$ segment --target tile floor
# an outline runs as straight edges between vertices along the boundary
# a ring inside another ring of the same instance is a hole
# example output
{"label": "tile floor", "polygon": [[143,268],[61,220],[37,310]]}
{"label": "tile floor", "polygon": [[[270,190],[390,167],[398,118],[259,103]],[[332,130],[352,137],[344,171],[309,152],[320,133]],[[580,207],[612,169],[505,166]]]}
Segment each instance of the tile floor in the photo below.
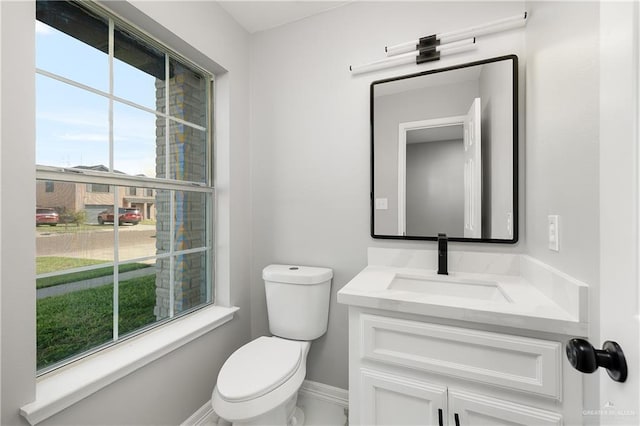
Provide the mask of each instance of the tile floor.
{"label": "tile floor", "polygon": [[[305,426],[348,426],[347,416],[345,414],[345,410],[342,406],[316,398],[304,395],[300,395],[298,401],[298,406],[303,409],[305,416]],[[212,413],[209,417],[197,423],[200,426],[217,426],[216,420],[217,416]]]}
{"label": "tile floor", "polygon": [[305,426],[347,426],[348,424],[347,418],[344,407],[339,405],[303,395],[300,395],[298,401],[298,405],[305,413]]}

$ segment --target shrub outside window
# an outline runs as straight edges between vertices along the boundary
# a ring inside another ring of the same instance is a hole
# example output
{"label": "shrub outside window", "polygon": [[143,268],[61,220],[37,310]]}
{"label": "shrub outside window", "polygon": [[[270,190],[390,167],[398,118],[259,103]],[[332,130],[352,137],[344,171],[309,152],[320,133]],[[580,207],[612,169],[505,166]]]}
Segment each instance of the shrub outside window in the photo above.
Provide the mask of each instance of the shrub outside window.
{"label": "shrub outside window", "polygon": [[212,75],[96,5],[87,2],[61,1],[36,1],[36,206],[61,211],[58,227],[36,227],[37,347],[37,370],[42,373],[213,302],[213,206],[211,126]]}

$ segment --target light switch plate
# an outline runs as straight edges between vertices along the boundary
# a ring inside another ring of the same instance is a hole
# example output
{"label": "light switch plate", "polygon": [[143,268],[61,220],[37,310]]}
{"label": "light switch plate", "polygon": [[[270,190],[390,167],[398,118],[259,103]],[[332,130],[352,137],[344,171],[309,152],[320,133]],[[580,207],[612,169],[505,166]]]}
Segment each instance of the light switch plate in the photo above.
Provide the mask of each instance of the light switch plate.
{"label": "light switch plate", "polygon": [[550,250],[558,252],[559,250],[559,215],[548,215],[548,246]]}

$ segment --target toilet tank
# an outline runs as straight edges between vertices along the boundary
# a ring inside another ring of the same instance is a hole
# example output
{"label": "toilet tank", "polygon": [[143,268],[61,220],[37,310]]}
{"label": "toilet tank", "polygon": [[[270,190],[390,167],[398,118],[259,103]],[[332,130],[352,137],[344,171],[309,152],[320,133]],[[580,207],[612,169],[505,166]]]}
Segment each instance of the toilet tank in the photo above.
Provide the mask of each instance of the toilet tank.
{"label": "toilet tank", "polygon": [[313,340],[323,335],[327,331],[331,281],[333,274],[332,269],[316,267],[289,265],[269,265],[263,269],[270,331],[273,335],[288,339],[301,340]]}

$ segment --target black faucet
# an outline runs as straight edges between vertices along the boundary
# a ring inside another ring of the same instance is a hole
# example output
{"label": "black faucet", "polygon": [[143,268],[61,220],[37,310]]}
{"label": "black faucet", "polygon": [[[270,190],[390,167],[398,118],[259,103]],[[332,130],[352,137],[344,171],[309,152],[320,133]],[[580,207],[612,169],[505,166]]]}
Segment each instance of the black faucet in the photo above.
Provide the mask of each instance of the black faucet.
{"label": "black faucet", "polygon": [[444,275],[448,275],[447,265],[448,263],[447,252],[447,248],[448,240],[446,234],[439,232],[437,242],[438,240],[438,274]]}

